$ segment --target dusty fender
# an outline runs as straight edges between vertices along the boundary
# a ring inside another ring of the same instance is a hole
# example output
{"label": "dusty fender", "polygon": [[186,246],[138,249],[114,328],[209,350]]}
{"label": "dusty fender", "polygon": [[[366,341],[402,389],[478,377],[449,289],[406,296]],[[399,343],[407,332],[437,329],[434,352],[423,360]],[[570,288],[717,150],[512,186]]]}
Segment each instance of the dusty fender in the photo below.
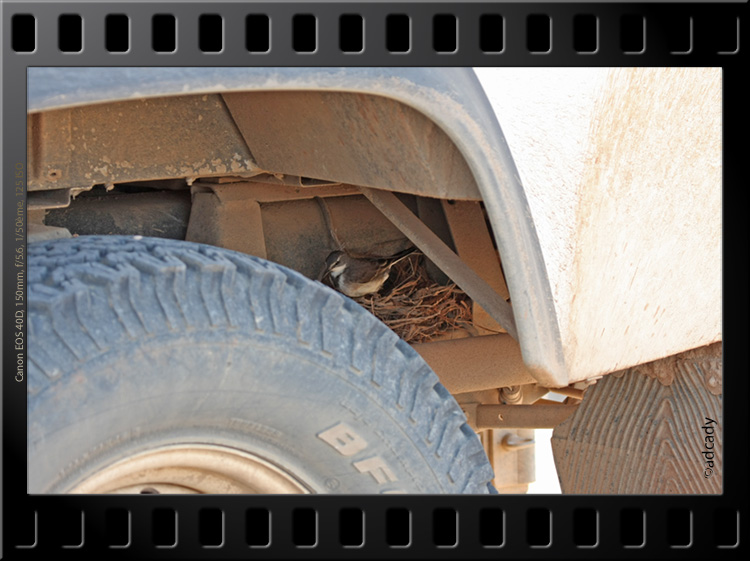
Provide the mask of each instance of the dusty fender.
{"label": "dusty fender", "polygon": [[552,386],[567,385],[568,374],[563,359],[563,352],[554,305],[541,250],[522,185],[511,155],[491,106],[475,74],[470,69],[368,68],[335,69],[301,68],[94,68],[37,68],[29,70],[29,112],[128,99],[211,93],[227,94],[243,91],[325,91],[363,93],[390,98],[417,110],[440,127],[456,145],[470,169],[489,214],[493,218],[496,241],[505,265],[506,278],[512,301],[524,362],[541,384]]}
{"label": "dusty fender", "polygon": [[721,340],[722,200],[721,69],[699,68],[611,68],[553,69],[476,69],[501,123],[519,172],[535,223],[552,292],[569,381],[577,381],[651,361]]}
{"label": "dusty fender", "polygon": [[35,68],[29,70],[29,111],[35,111],[128,99],[216,93],[286,91],[351,92],[389,98],[417,110],[445,132],[466,161],[491,220],[504,267],[525,364],[542,385],[557,387],[720,340],[721,213],[720,70],[692,69],[479,69],[475,72],[465,69],[366,68],[352,69],[280,68]]}

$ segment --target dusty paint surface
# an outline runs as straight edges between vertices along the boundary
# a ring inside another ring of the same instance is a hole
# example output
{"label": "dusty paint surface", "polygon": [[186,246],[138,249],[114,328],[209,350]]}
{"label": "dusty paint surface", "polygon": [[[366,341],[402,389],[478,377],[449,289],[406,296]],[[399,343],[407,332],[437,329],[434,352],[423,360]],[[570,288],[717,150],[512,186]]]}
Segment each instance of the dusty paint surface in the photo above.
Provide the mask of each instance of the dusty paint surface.
{"label": "dusty paint surface", "polygon": [[673,69],[476,69],[502,125],[526,190],[551,283],[569,378],[573,381],[642,363],[721,340],[721,69]]}

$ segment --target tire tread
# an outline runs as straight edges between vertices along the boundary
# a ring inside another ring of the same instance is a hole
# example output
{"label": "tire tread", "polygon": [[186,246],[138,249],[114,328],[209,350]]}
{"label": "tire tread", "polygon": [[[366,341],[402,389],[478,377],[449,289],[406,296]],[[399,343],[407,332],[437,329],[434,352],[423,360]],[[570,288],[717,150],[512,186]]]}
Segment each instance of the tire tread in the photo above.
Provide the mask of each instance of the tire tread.
{"label": "tire tread", "polygon": [[[207,324],[235,329],[252,329],[264,336],[290,339],[332,364],[346,366],[338,371],[353,374],[348,379],[370,393],[379,393],[381,403],[394,402],[390,414],[407,432],[420,434],[428,455],[434,455],[447,493],[490,493],[493,474],[477,435],[468,427],[463,413],[436,376],[413,350],[364,309],[319,283],[309,281],[296,272],[250,256],[198,244],[161,239],[108,236],[92,236],[29,244],[29,297],[30,329],[28,370],[36,393],[44,390],[88,360],[112,350],[119,340],[202,327]],[[65,313],[66,325],[55,324],[52,331],[33,329],[55,310]],[[98,335],[84,317],[95,312],[108,327],[106,333]],[[200,305],[184,295],[191,286],[200,294]],[[236,312],[244,308],[252,311],[247,315]]]}

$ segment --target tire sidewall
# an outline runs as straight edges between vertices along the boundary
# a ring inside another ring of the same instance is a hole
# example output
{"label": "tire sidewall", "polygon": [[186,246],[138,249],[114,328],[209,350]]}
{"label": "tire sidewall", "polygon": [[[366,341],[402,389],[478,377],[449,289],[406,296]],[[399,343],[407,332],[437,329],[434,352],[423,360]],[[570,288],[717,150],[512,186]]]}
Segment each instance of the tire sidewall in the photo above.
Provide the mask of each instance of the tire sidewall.
{"label": "tire sidewall", "polygon": [[[216,329],[181,337],[164,337],[135,342],[129,347],[91,361],[32,400],[30,412],[30,489],[51,493],[64,492],[102,468],[139,453],[176,444],[215,444],[250,452],[286,470],[313,493],[435,493],[445,491],[423,456],[376,396],[342,377],[314,352],[294,348],[284,341],[267,341],[255,334]],[[331,445],[323,438],[338,433],[357,441],[357,452],[351,455],[352,447]]]}
{"label": "tire sidewall", "polygon": [[210,246],[152,238],[108,236],[46,242],[29,248],[29,382],[28,409],[29,491],[36,493],[64,493],[101,469],[144,452],[175,444],[221,445],[249,452],[287,470],[311,492],[362,493],[488,493],[492,472],[477,435],[469,428],[459,406],[416,352],[359,305],[324,286],[274,263]]}

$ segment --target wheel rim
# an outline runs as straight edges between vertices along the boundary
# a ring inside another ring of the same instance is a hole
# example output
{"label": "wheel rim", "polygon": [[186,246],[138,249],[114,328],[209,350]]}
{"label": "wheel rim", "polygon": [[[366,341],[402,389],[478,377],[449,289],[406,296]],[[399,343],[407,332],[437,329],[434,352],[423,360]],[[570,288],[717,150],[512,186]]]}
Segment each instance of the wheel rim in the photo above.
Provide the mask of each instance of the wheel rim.
{"label": "wheel rim", "polygon": [[71,493],[88,494],[301,494],[311,492],[299,479],[289,472],[256,455],[227,447],[192,444],[164,447],[136,455],[106,467],[92,475],[72,489]]}

